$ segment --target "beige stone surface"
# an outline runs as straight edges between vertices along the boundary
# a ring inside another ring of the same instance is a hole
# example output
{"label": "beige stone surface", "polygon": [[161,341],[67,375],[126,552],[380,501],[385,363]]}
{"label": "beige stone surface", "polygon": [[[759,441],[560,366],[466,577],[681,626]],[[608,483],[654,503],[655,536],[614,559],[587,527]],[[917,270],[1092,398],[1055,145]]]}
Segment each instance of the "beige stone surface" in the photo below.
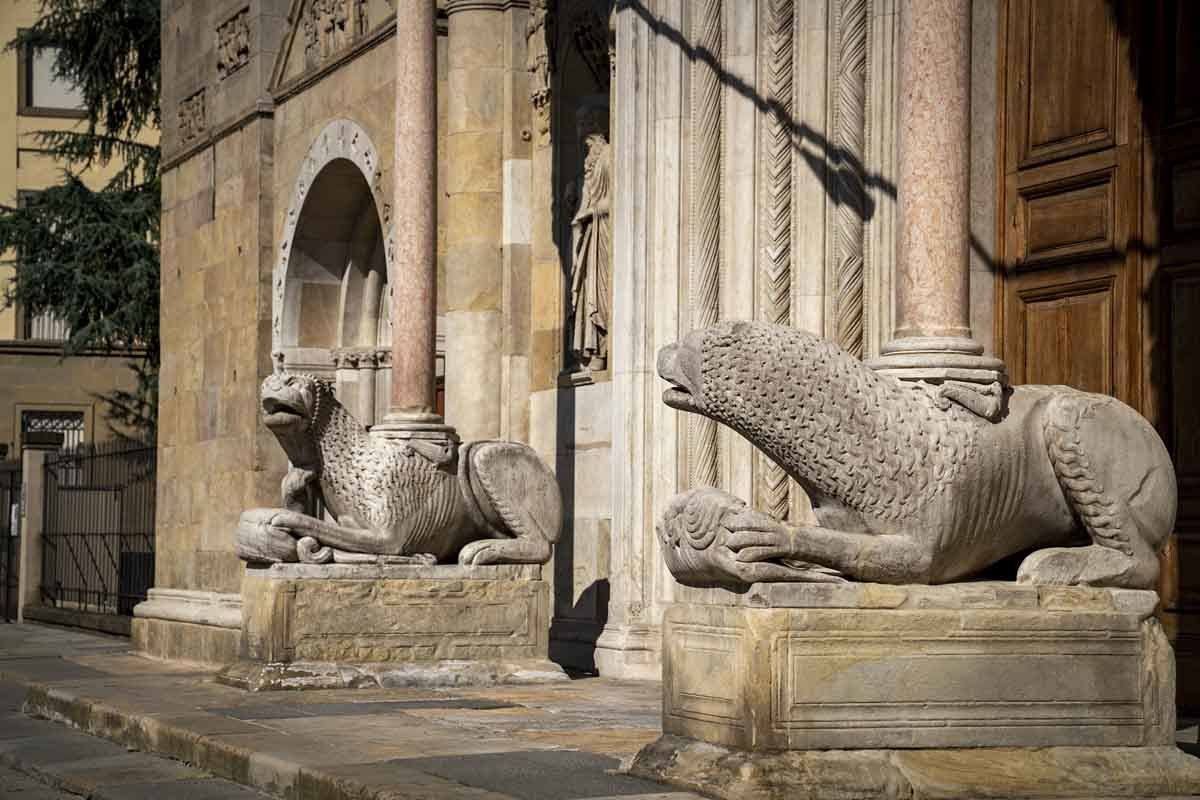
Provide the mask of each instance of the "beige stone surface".
{"label": "beige stone surface", "polygon": [[718,744],[755,750],[833,748],[843,749],[1046,746],[1143,746],[1171,744],[1174,734],[1174,666],[1168,642],[1153,617],[1154,593],[1083,589],[1029,593],[1000,586],[975,587],[859,587],[837,595],[838,587],[811,586],[778,598],[783,607],[752,607],[762,599],[726,604],[680,604],[669,608],[664,621],[664,732]]}
{"label": "beige stone surface", "polygon": [[[309,568],[303,577],[295,576],[296,567],[247,570],[243,585],[245,640],[244,658],[262,662],[336,662],[349,664],[434,662],[449,659],[514,661],[546,659],[548,646],[549,585],[535,577],[509,577],[525,568],[455,567],[417,568],[416,577],[393,577],[403,574],[403,567],[355,567]],[[313,573],[325,569],[324,578]]]}
{"label": "beige stone surface", "polygon": [[170,620],[146,618],[135,618],[132,622],[132,646],[137,652],[153,658],[176,662],[187,662],[212,666],[221,666],[237,660],[242,638],[241,630]]}

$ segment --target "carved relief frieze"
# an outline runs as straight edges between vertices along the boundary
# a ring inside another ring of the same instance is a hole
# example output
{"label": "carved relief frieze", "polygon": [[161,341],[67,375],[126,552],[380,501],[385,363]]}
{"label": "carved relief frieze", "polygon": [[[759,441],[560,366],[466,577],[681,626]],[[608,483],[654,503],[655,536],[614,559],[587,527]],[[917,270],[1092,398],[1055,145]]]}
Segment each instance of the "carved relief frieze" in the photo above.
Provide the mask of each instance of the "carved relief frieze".
{"label": "carved relief frieze", "polygon": [[202,88],[182,101],[178,109],[178,128],[180,141],[185,144],[189,143],[201,136],[207,127],[205,95],[205,89]]}
{"label": "carved relief frieze", "polygon": [[346,47],[353,41],[365,35],[369,27],[369,0],[313,0],[306,10],[302,21],[305,40],[305,67],[318,66]]}
{"label": "carved relief frieze", "polygon": [[251,50],[251,39],[249,9],[247,6],[216,28],[217,42],[217,70],[219,79],[224,80],[248,64]]}

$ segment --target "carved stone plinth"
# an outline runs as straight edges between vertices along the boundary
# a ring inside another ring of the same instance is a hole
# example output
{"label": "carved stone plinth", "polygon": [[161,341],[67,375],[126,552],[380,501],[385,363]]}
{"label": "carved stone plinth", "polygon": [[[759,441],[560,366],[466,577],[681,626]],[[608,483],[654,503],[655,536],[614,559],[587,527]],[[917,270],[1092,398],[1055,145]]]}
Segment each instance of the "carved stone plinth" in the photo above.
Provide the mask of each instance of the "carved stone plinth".
{"label": "carved stone plinth", "polygon": [[[936,753],[971,747],[959,771],[948,767],[956,797],[1005,797],[1004,782],[1021,773],[1036,790],[1013,797],[1189,795],[1200,790],[1200,762],[1174,750],[1174,667],[1171,648],[1152,613],[1158,597],[1151,591],[1040,587],[993,582],[937,586],[889,586],[873,584],[757,584],[741,595],[718,589],[682,591],[684,601],[668,609],[663,628],[663,739],[641,751],[633,770],[640,774],[732,798],[792,796],[803,788],[812,797],[931,797],[900,761],[937,766]],[[1090,773],[1082,767],[1103,761],[1112,769],[1095,771],[1094,793],[1077,791]]]}
{"label": "carved stone plinth", "polygon": [[243,583],[243,660],[222,672],[219,681],[251,690],[310,688],[346,688],[417,685],[437,686],[565,680],[563,670],[548,660],[549,588],[536,565],[475,566],[351,565],[276,564],[267,568],[247,570]]}

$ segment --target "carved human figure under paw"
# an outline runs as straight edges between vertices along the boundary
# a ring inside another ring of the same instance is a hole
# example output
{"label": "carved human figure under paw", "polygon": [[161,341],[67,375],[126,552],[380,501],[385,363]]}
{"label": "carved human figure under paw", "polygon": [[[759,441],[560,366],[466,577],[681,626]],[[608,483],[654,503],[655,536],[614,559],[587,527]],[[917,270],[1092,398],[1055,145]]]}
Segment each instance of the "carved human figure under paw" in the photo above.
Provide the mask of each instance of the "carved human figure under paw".
{"label": "carved human figure under paw", "polygon": [[1165,446],[1149,423],[1128,406],[1110,397],[1052,386],[1014,386],[995,420],[970,411],[956,396],[961,388],[910,384],[875,372],[830,342],[791,328],[755,322],[726,322],[693,333],[659,353],[658,373],[671,384],[663,399],[672,408],[705,415],[736,430],[778,463],[809,495],[818,521],[814,526],[781,523],[721,490],[701,487],[674,497],[658,526],[667,564],[680,583],[742,585],[762,581],[826,581],[844,579],[891,583],[942,583],[966,578],[1009,556],[1033,550],[1019,566],[1018,582],[1140,588],[1154,587],[1158,574],[1158,555],[1173,528],[1177,500],[1175,474]]}
{"label": "carved human figure under paw", "polygon": [[[554,475],[529,447],[513,442],[477,441],[449,448],[417,439],[405,445],[375,441],[337,399],[330,383],[311,376],[289,373],[280,367],[263,382],[261,398],[264,425],[275,434],[292,464],[282,483],[282,508],[251,509],[242,513],[237,532],[237,553],[246,561],[356,562],[382,559],[391,563],[436,563],[454,559],[463,564],[543,563],[548,560],[561,528],[561,499]],[[324,508],[334,521],[316,518],[317,509]]]}

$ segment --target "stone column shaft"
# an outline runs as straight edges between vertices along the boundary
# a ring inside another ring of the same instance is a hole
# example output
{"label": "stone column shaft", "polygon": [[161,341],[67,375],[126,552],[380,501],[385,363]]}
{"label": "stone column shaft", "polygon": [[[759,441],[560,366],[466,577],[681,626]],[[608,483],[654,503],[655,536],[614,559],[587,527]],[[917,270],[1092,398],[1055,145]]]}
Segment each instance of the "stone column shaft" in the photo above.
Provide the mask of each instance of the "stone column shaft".
{"label": "stone column shaft", "polygon": [[902,0],[900,16],[901,42],[899,72],[900,90],[898,146],[898,180],[899,224],[896,338],[927,336],[969,338],[968,232],[970,144],[970,0]]}
{"label": "stone column shaft", "polygon": [[435,412],[437,192],[437,109],[436,0],[397,0],[396,71],[395,187],[393,203],[394,274],[391,279],[392,364],[391,387],[387,422],[440,422]]}
{"label": "stone column shaft", "polygon": [[895,275],[896,323],[893,338],[870,365],[882,372],[907,380],[938,382],[952,381],[986,385],[989,399],[972,407],[986,416],[996,415],[1000,396],[997,386],[1005,381],[1003,361],[982,355],[984,349],[972,337],[969,314],[969,237],[971,0],[899,0],[900,28],[899,56],[898,205],[898,233]]}

